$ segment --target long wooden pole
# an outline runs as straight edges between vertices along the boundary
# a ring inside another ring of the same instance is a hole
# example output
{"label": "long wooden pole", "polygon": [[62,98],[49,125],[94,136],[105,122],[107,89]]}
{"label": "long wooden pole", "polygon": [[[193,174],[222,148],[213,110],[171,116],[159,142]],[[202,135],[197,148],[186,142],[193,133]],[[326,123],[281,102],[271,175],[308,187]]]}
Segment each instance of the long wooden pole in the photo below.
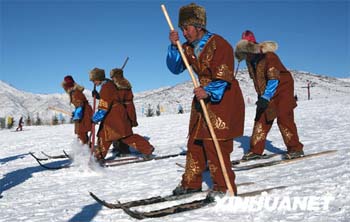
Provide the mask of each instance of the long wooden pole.
{"label": "long wooden pole", "polygon": [[51,106],[47,108],[61,113],[66,114],[71,116],[73,114],[71,112],[64,110],[54,107],[51,107]]}
{"label": "long wooden pole", "polygon": [[122,67],[121,66],[122,71],[125,67],[129,59],[129,57],[127,57]]}
{"label": "long wooden pole", "polygon": [[[91,148],[91,154],[93,154],[95,146],[95,123],[92,123],[91,136],[91,145],[90,150]],[[95,113],[96,109],[96,95],[94,95],[93,102],[93,114]],[[94,91],[96,90],[96,86],[94,83]]]}
{"label": "long wooden pole", "polygon": [[[215,146],[220,164],[222,170],[226,185],[228,188],[229,192],[231,196],[234,196],[234,192],[231,184],[229,178],[226,167],[225,166],[224,161],[219,143],[218,142],[216,135],[209,117],[208,112],[203,99],[199,100],[206,121],[211,135]],[[197,88],[199,87],[199,84],[193,73],[193,71],[183,51],[182,45],[181,44],[179,40],[177,40],[176,43],[179,51],[189,73],[193,83],[194,87]],[[162,3],[161,7],[169,26],[171,31],[175,30],[165,7]]]}

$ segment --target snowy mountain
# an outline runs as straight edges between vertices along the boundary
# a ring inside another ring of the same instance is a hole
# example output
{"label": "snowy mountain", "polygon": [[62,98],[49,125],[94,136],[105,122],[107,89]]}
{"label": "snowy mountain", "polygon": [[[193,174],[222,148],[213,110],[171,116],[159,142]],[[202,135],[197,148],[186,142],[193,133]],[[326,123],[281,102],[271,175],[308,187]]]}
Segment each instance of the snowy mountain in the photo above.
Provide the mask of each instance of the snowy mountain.
{"label": "snowy mountain", "polygon": [[[347,95],[350,93],[350,82],[348,81],[350,78],[344,79],[335,78],[326,76],[313,74],[308,72],[291,70],[295,83],[295,93],[300,101],[308,100],[308,92],[306,87],[310,82],[310,89],[311,99],[337,97]],[[190,111],[193,94],[193,85],[191,81],[188,81],[174,86],[135,94],[135,98],[134,100],[139,115],[143,106],[145,110],[149,103],[154,110],[158,104],[163,108],[164,113],[173,113],[177,111],[178,104],[182,104],[186,111]],[[253,85],[253,81],[249,78],[248,70],[240,70],[236,77],[239,82],[245,99],[246,105],[253,105],[256,101],[256,93]]]}
{"label": "snowy mountain", "polygon": [[[31,119],[35,119],[37,115],[44,121],[49,122],[53,116],[62,115],[58,112],[48,108],[53,107],[70,112],[74,109],[69,104],[69,98],[65,93],[59,94],[36,94],[20,91],[0,80],[0,117],[4,117],[11,115],[17,119],[22,115],[26,117],[30,115]],[[181,104],[187,113],[190,109],[192,98],[193,85],[191,81],[188,81],[174,86],[164,87],[144,92],[136,93],[134,100],[138,116],[143,116],[149,107],[155,111],[158,104],[162,114],[170,114],[177,113],[178,105]],[[308,99],[307,85],[310,84],[311,99],[328,98],[343,96],[350,94],[350,83],[349,79],[342,79],[319,75],[301,71],[292,71],[295,82],[295,93],[300,101]],[[240,70],[237,75],[244,97],[247,106],[254,104],[256,100],[256,95],[252,81],[249,77],[247,70]],[[92,105],[91,90],[86,89],[84,92]],[[69,120],[69,115],[63,114],[63,117]]]}
{"label": "snowy mountain", "polygon": [[[26,119],[29,115],[33,122],[39,116],[43,122],[49,123],[52,118],[56,115],[58,117],[61,113],[48,108],[51,107],[55,107],[62,110],[69,112],[73,110],[73,106],[69,105],[69,97],[65,93],[59,94],[60,93],[52,94],[35,94],[19,90],[0,80],[0,117],[13,116],[15,120],[18,120],[20,116],[24,116]],[[86,95],[91,97],[91,91],[87,90],[83,90]],[[62,117],[69,120],[70,116],[62,113]]]}

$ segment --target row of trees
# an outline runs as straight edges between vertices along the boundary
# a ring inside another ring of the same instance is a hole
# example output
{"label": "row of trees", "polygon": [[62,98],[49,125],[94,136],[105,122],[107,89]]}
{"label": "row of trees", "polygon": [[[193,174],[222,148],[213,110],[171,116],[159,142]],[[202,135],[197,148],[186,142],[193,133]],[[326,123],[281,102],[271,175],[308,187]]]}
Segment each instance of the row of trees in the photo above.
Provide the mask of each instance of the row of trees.
{"label": "row of trees", "polygon": [[[24,117],[23,120],[24,125],[28,126],[37,125],[35,126],[44,125],[55,125],[64,124],[66,123],[66,119],[61,115],[56,115],[52,116],[51,120],[44,120],[44,122],[37,112],[36,118],[31,118],[29,114],[28,113],[27,117]],[[18,125],[19,117],[17,121],[13,116],[9,116],[5,117],[0,117],[0,128],[2,129],[6,128],[10,129]]]}
{"label": "row of trees", "polygon": [[[156,107],[156,109],[152,108],[151,104],[148,104],[147,108],[145,110],[143,106],[142,108],[142,114],[146,116],[147,117],[151,117],[157,115],[155,116],[160,116],[163,111],[164,113],[164,108],[158,104]],[[181,104],[178,104],[177,111],[178,114],[182,114],[184,113],[184,109]]]}

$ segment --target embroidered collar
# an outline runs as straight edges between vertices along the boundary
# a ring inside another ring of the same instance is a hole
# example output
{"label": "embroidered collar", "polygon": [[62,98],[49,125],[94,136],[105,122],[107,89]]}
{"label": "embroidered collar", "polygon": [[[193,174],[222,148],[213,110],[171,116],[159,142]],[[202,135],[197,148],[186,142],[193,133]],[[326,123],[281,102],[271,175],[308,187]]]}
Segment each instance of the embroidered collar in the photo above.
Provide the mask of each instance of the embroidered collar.
{"label": "embroidered collar", "polygon": [[200,40],[197,40],[191,43],[191,44],[194,49],[194,53],[197,58],[198,58],[200,53],[203,49],[205,45],[208,42],[209,38],[214,34],[210,32],[206,32]]}

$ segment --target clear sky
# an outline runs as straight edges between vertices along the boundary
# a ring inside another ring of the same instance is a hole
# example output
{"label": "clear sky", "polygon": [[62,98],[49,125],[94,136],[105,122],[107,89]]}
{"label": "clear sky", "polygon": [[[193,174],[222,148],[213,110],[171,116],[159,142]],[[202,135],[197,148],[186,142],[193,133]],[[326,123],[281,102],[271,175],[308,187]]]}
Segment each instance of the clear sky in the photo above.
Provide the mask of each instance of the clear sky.
{"label": "clear sky", "polygon": [[[125,77],[132,83],[134,93],[166,86],[172,86],[190,79],[187,71],[180,75],[172,75],[166,67],[165,58],[169,41],[168,37],[169,27],[159,6],[164,3],[176,28],[178,21],[178,11],[181,6],[193,2],[205,7],[207,11],[207,29],[222,36],[234,46],[238,42],[243,31],[250,28],[255,34],[258,42],[269,40],[275,41],[280,45],[277,53],[287,68],[336,77],[350,77],[349,15],[350,11],[349,1],[340,0],[328,1],[275,0],[265,1],[238,0],[234,1],[194,1],[118,0],[39,0],[0,0],[0,51],[0,79],[21,90],[36,93],[62,93],[61,83],[65,75],[71,74],[78,83],[91,90],[92,84],[88,78],[88,72],[95,67],[104,68],[108,77],[112,68],[121,67],[126,57],[131,57],[124,71]],[[181,42],[185,41],[180,30]],[[241,64],[239,68],[245,68],[245,64]]]}

